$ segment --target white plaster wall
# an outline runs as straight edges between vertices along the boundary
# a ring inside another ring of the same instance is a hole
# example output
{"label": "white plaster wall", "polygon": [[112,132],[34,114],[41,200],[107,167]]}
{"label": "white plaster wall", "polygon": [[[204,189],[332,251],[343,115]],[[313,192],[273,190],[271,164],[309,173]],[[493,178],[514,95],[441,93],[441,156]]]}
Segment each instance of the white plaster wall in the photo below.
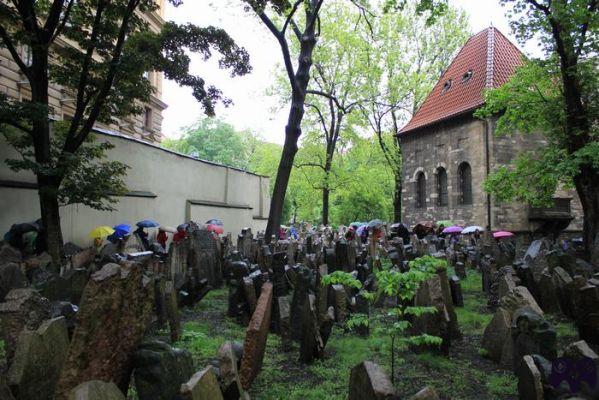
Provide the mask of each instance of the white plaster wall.
{"label": "white plaster wall", "polygon": [[[119,136],[99,133],[97,139],[111,141],[116,146],[108,154],[110,159],[122,161],[130,166],[125,182],[130,191],[152,192],[156,198],[138,197],[118,197],[117,211],[111,212],[97,211],[81,205],[62,207],[61,214],[64,240],[82,244],[89,244],[88,233],[96,225],[113,225],[119,223],[133,224],[142,219],[154,219],[164,225],[176,226],[190,218],[200,224],[210,218],[221,218],[225,224],[225,231],[237,234],[242,227],[249,226],[255,231],[264,229],[270,200],[268,196],[268,178],[210,163],[197,160],[150,145]],[[29,221],[39,218],[39,204],[36,190],[7,187],[0,182],[0,234],[6,232],[13,223]],[[27,173],[15,173],[9,170],[4,160],[16,156],[14,150],[6,144],[4,137],[0,134],[0,181],[11,181],[35,183],[34,175]],[[245,206],[249,208],[233,208],[216,205],[192,205],[187,209],[188,200],[238,206]]]}

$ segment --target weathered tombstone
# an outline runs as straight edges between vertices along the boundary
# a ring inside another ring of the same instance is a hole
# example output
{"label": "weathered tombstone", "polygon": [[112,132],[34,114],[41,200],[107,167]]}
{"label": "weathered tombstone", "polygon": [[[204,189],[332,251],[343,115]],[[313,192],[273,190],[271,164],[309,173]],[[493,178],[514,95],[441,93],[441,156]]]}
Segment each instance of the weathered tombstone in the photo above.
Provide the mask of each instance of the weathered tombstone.
{"label": "weathered tombstone", "polygon": [[249,307],[250,315],[253,313],[256,307],[257,300],[256,293],[256,289],[254,285],[254,281],[249,277],[245,277],[242,279],[244,294],[245,292],[245,298]]}
{"label": "weathered tombstone", "polygon": [[520,399],[533,400],[544,400],[544,395],[543,386],[541,378],[541,373],[535,364],[533,359],[530,355],[526,355],[521,359],[516,372],[518,379],[518,391]]}
{"label": "weathered tombstone", "polygon": [[348,400],[382,400],[389,399],[395,396],[395,391],[389,378],[382,368],[373,362],[368,361],[364,361],[352,368],[350,375]]}
{"label": "weathered tombstone", "polygon": [[343,323],[347,316],[347,294],[343,286],[344,285],[337,284],[335,285],[331,285],[332,302],[334,306],[335,314],[335,320],[339,323]]}
{"label": "weathered tombstone", "polygon": [[538,314],[542,316],[544,313],[526,287],[518,286],[511,291],[511,292],[504,296],[500,300],[500,306],[513,313],[520,308],[525,307],[529,307]]}
{"label": "weathered tombstone", "polygon": [[[82,296],[78,320],[69,349],[68,357],[61,374],[56,393],[56,400],[66,399],[70,391],[80,383],[91,380],[99,380],[117,383],[122,392],[126,392],[129,385],[133,353],[141,341],[148,325],[152,313],[153,299],[153,283],[151,279],[143,275],[141,265],[132,263],[128,263],[121,266],[114,264],[107,264],[99,271],[93,274]],[[94,349],[91,356],[90,349]]]}
{"label": "weathered tombstone", "polygon": [[578,328],[581,339],[585,340],[595,345],[599,344],[599,287],[592,285],[590,283],[579,289],[579,294],[580,302],[577,308],[578,312],[576,323]]}
{"label": "weathered tombstone", "polygon": [[181,398],[184,400],[223,400],[222,393],[216,375],[212,366],[209,366],[198,372],[191,377],[188,382],[182,384],[180,390]]}
{"label": "weathered tombstone", "polygon": [[464,307],[463,297],[461,287],[460,279],[455,275],[450,277],[449,284],[450,284],[451,296],[454,306],[459,307]]}
{"label": "weathered tombstone", "polygon": [[326,248],[325,251],[325,262],[327,265],[329,273],[335,272],[339,269],[338,264],[337,257],[335,251],[335,249]]}
{"label": "weathered tombstone", "polygon": [[18,339],[14,356],[7,375],[8,382],[20,400],[52,400],[55,388],[68,351],[69,341],[66,323],[63,317],[44,321],[37,330],[31,331],[26,329],[22,331]]}
{"label": "weathered tombstone", "polygon": [[538,285],[541,307],[543,311],[548,313],[557,314],[561,311],[555,283],[551,275],[547,271],[542,274]]}
{"label": "weathered tombstone", "polygon": [[302,322],[300,344],[300,361],[304,363],[311,363],[314,359],[322,357],[325,345],[321,337],[318,317],[316,309],[315,296],[311,294],[306,297],[306,303],[303,308]]}
{"label": "weathered tombstone", "polygon": [[22,257],[20,251],[16,248],[6,243],[3,243],[0,248],[0,260],[2,260],[2,263],[9,263],[13,262],[18,264],[22,261]]}
{"label": "weathered tombstone", "polygon": [[277,302],[279,318],[279,331],[280,331],[282,347],[283,351],[289,351],[291,348],[292,337],[291,334],[291,323],[290,306],[288,297],[285,296],[281,297],[276,297]]}
{"label": "weathered tombstone", "polygon": [[509,339],[511,340],[510,332],[511,326],[511,313],[503,308],[499,308],[496,312],[484,331],[481,343],[482,348],[486,350],[488,357],[496,362],[500,362],[501,360],[504,344]]}
{"label": "weathered tombstone", "polygon": [[315,277],[313,272],[308,268],[304,266],[300,266],[298,270],[296,283],[291,304],[291,322],[292,336],[294,340],[299,340],[301,337],[302,323],[302,317],[304,314],[304,309],[307,303],[306,302],[307,297],[310,292],[310,288],[314,286]]}
{"label": "weathered tombstone", "polygon": [[466,272],[465,266],[463,262],[457,262],[455,266],[455,272],[457,276],[461,279],[465,279],[467,277]]}
{"label": "weathered tombstone", "polygon": [[139,398],[143,400],[168,400],[175,399],[179,392],[181,384],[187,381],[193,373],[193,361],[190,353],[186,350],[176,349],[165,343],[155,340],[141,344],[135,353],[133,358],[135,387]]}
{"label": "weathered tombstone", "polygon": [[25,288],[30,285],[26,276],[22,271],[19,264],[12,262],[7,263],[0,265],[0,302],[4,301],[4,299],[10,290],[15,289],[21,288]]}
{"label": "weathered tombstone", "polygon": [[349,245],[345,239],[341,239],[336,242],[335,249],[336,257],[338,268],[347,272],[352,270],[351,269],[349,257]]}
{"label": "weathered tombstone", "polygon": [[249,323],[246,333],[244,344],[243,356],[240,371],[240,380],[243,388],[247,390],[251,385],[253,381],[261,370],[271,319],[271,314],[273,291],[273,286],[271,282],[267,282],[262,285],[261,293],[257,303],[256,309]]}
{"label": "weathered tombstone", "polygon": [[74,304],[79,304],[83,291],[88,281],[88,273],[87,269],[77,268],[79,269],[72,269],[66,272],[61,276],[54,276],[50,279],[41,287],[42,295],[52,301],[68,301]]}
{"label": "weathered tombstone", "polygon": [[514,355],[513,366],[517,368],[522,357],[526,355],[534,354],[538,354],[549,360],[554,360],[557,356],[557,351],[556,342],[557,336],[556,332],[550,323],[542,318],[543,317],[528,307],[523,307],[515,312],[512,318],[511,334],[514,345]]}
{"label": "weathered tombstone", "polygon": [[50,302],[33,289],[13,289],[6,295],[4,303],[0,303],[0,338],[5,341],[6,355],[6,361],[10,364],[16,345],[19,336],[22,330],[26,328],[30,330],[37,330],[42,322],[50,318],[51,314],[51,307]]}
{"label": "weathered tombstone", "polygon": [[421,390],[409,399],[410,400],[439,400],[439,397],[436,391],[433,387],[429,386],[427,386]]}
{"label": "weathered tombstone", "polygon": [[285,274],[286,255],[282,252],[273,253],[272,261],[274,293],[273,293],[275,297],[287,296],[287,286]]}
{"label": "weathered tombstone", "polygon": [[[216,241],[212,233],[205,229],[198,228],[194,223],[189,225],[194,227],[190,231],[190,246],[189,250],[188,263],[192,270],[193,285],[195,290],[201,290],[201,287],[196,288],[198,282],[207,278],[207,282],[212,288],[221,287],[223,278],[222,273],[222,268],[220,262],[220,256],[217,250]],[[251,236],[249,243],[250,249],[245,249],[249,252],[251,251]],[[245,257],[250,257],[248,254],[244,253]],[[194,299],[199,296],[191,295]],[[245,241],[243,245],[247,247]]]}
{"label": "weathered tombstone", "polygon": [[560,308],[565,315],[575,319],[574,311],[574,307],[571,296],[571,288],[573,284],[573,281],[569,274],[563,269],[560,267],[556,267],[553,271],[552,277],[556,290],[557,297],[560,305]]}
{"label": "weathered tombstone", "polygon": [[449,285],[449,281],[447,273],[447,269],[444,267],[442,267],[437,269],[436,273],[439,278],[443,297],[443,301],[449,317],[449,333],[452,339],[460,340],[462,337],[459,327],[457,316],[454,307],[451,296],[451,291]]}
{"label": "weathered tombstone", "polygon": [[244,397],[245,393],[241,385],[238,369],[240,360],[242,357],[243,348],[241,344],[229,342],[225,342],[219,349],[218,354],[219,366],[221,389],[224,400],[237,400]]}
{"label": "weathered tombstone", "polygon": [[125,396],[113,382],[106,382],[95,380],[81,383],[69,392],[68,400],[125,400]]}
{"label": "weathered tombstone", "polygon": [[[431,278],[421,283],[414,297],[414,307],[435,307],[437,312],[424,314],[415,318],[412,324],[412,329],[415,334],[426,334],[443,338],[442,350],[448,354],[451,339],[450,328],[450,318],[445,303],[439,275],[434,275]],[[451,295],[449,295],[449,302],[451,302]]]}

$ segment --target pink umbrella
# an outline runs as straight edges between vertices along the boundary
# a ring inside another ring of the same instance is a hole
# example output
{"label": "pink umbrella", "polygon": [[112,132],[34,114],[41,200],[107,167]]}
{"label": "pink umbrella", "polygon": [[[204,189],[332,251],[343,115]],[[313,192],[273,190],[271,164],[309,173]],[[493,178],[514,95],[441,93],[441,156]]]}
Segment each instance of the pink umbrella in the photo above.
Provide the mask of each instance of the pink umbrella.
{"label": "pink umbrella", "polygon": [[464,228],[460,226],[451,226],[446,228],[441,232],[444,233],[461,233],[461,232]]}
{"label": "pink umbrella", "polygon": [[494,232],[493,235],[494,238],[500,238],[511,237],[515,235],[511,232],[505,231],[497,231],[499,232]]}
{"label": "pink umbrella", "polygon": [[210,231],[214,232],[218,234],[223,234],[224,232],[224,230],[222,226],[214,224],[206,224],[205,226],[208,231]]}

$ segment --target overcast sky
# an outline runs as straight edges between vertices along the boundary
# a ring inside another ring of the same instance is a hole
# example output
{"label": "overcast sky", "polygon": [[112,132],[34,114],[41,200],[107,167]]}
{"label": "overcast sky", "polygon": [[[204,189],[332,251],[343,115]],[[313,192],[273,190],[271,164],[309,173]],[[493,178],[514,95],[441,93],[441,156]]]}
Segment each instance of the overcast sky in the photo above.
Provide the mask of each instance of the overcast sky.
{"label": "overcast sky", "polygon": [[[165,18],[180,23],[188,22],[201,26],[212,25],[224,28],[240,46],[245,47],[250,55],[250,60],[253,70],[249,75],[231,78],[228,71],[218,69],[216,62],[204,62],[200,57],[192,56],[191,72],[200,76],[223,91],[225,95],[233,100],[233,104],[227,108],[221,106],[217,107],[217,115],[240,129],[249,129],[271,142],[283,143],[284,129],[288,108],[278,108],[275,99],[266,94],[277,68],[281,68],[281,56],[278,44],[254,14],[245,11],[240,0],[188,0],[180,7],[167,6]],[[168,137],[178,137],[183,128],[190,125],[203,115],[203,110],[193,97],[189,89],[179,87],[176,83],[165,81],[163,87],[163,99],[169,106],[163,113],[163,133]],[[515,43],[517,43],[509,27],[504,8],[500,6],[498,0],[449,0],[450,4],[464,9],[469,16],[472,32],[475,33],[491,25],[496,27]],[[531,45],[523,49],[527,54],[534,50]]]}

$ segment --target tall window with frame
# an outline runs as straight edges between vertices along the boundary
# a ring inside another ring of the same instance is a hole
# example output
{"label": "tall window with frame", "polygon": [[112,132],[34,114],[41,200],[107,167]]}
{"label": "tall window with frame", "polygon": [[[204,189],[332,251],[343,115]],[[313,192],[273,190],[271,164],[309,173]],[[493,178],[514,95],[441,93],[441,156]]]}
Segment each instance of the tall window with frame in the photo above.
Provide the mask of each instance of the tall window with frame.
{"label": "tall window with frame", "polygon": [[446,169],[440,166],[437,170],[436,178],[437,180],[437,206],[448,206],[448,197],[447,176]]}
{"label": "tall window with frame", "polygon": [[426,180],[425,176],[423,172],[418,172],[416,179],[416,205],[415,203],[416,208],[424,208],[426,204]]}
{"label": "tall window with frame", "polygon": [[459,203],[463,205],[468,205],[472,204],[472,179],[471,166],[466,162],[464,162],[459,165],[458,171],[459,185]]}

